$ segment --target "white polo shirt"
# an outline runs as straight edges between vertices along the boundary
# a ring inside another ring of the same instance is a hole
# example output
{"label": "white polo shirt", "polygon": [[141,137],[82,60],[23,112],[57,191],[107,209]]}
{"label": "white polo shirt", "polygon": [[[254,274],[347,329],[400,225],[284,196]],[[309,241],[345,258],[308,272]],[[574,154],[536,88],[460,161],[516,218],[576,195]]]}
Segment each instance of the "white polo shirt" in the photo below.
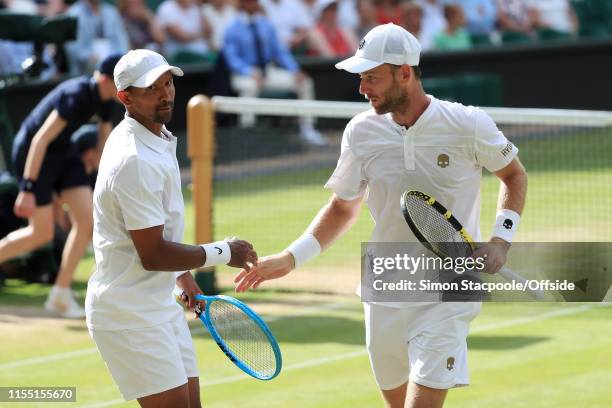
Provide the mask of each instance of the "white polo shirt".
{"label": "white polo shirt", "polygon": [[325,186],[345,200],[357,199],[368,191],[366,202],[376,225],[369,242],[419,242],[405,222],[400,207],[400,197],[405,190],[420,190],[433,196],[450,210],[477,242],[481,238],[479,226],[480,210],[480,188],[483,166],[492,172],[498,171],[510,163],[518,153],[518,149],[510,143],[488,115],[480,109],[440,100],[428,95],[430,104],[414,125],[407,129],[393,121],[391,114],[379,115],[372,109],[355,116],[349,123],[344,131],[340,157],[336,168]]}
{"label": "white polo shirt", "polygon": [[184,208],[178,163],[176,157],[176,138],[164,127],[162,131],[168,140],[155,135],[137,121],[127,116],[112,132],[108,138],[101,158],[94,195],[94,225],[93,240],[96,264],[96,270],[89,280],[86,301],[87,326],[92,330],[116,330],[149,327],[173,320],[183,312],[172,296],[176,274],[169,272],[146,271],[143,267],[132,240],[129,231],[163,225],[165,240],[180,242],[183,234]]}

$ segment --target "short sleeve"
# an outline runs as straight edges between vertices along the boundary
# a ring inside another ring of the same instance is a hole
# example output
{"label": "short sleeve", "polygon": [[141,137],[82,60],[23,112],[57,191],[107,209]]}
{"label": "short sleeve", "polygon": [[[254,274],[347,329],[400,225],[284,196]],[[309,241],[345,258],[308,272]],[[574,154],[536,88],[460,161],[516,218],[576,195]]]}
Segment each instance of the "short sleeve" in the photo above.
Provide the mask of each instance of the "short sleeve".
{"label": "short sleeve", "polygon": [[121,166],[116,175],[111,188],[115,195],[127,230],[139,230],[165,224],[162,198],[163,188],[163,176],[148,164],[136,158],[131,158]]}
{"label": "short sleeve", "polygon": [[475,132],[475,153],[477,163],[491,172],[495,172],[507,166],[518,154],[518,148],[506,138],[504,134],[499,130],[491,118],[484,111],[478,111],[476,119]]}
{"label": "short sleeve", "polygon": [[325,185],[325,188],[331,189],[337,196],[344,200],[353,200],[363,196],[366,190],[367,183],[363,175],[361,161],[355,155],[348,143],[348,136],[349,128],[347,128],[343,137],[341,152],[336,168],[330,178]]}
{"label": "short sleeve", "polygon": [[60,117],[66,121],[70,122],[79,115],[79,111],[84,108],[83,107],[88,105],[78,93],[69,92],[61,94],[55,107]]}

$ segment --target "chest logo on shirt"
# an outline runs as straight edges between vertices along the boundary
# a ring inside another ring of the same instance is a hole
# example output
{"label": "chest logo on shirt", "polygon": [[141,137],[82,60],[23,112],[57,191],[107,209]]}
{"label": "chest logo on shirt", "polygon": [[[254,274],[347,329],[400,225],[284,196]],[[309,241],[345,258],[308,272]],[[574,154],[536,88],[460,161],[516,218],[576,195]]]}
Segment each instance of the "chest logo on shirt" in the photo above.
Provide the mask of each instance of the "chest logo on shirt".
{"label": "chest logo on shirt", "polygon": [[446,154],[439,154],[437,158],[437,165],[442,168],[444,168],[448,167],[450,163],[450,159],[448,155]]}

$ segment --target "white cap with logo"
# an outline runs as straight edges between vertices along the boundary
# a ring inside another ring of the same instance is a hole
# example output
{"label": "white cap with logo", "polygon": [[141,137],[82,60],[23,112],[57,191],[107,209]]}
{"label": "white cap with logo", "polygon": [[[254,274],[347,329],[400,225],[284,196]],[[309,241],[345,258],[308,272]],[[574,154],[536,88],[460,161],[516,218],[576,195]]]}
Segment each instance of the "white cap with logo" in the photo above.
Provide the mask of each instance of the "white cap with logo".
{"label": "white cap with logo", "polygon": [[145,88],[150,86],[163,74],[168,71],[171,71],[173,75],[180,76],[184,75],[183,71],[178,67],[169,65],[165,58],[161,55],[153,51],[145,49],[138,49],[136,50],[131,50],[118,61],[114,69],[114,81],[118,91],[124,90],[131,86]]}
{"label": "white cap with logo", "polygon": [[334,66],[338,69],[342,69],[352,73],[360,73],[377,67],[385,63],[396,65],[404,65],[417,66],[419,63],[421,47],[418,41],[413,35],[403,28],[392,23],[388,23],[374,28],[367,33],[359,45],[359,48],[354,56],[340,62]]}

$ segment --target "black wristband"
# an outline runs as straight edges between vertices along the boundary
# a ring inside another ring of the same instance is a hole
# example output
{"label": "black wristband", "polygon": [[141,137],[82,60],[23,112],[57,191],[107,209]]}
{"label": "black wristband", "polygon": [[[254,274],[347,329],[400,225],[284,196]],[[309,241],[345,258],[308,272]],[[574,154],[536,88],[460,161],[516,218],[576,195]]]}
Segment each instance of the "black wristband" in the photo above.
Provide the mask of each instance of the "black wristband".
{"label": "black wristband", "polygon": [[20,191],[27,192],[34,192],[35,185],[35,181],[31,179],[22,179],[20,182]]}

